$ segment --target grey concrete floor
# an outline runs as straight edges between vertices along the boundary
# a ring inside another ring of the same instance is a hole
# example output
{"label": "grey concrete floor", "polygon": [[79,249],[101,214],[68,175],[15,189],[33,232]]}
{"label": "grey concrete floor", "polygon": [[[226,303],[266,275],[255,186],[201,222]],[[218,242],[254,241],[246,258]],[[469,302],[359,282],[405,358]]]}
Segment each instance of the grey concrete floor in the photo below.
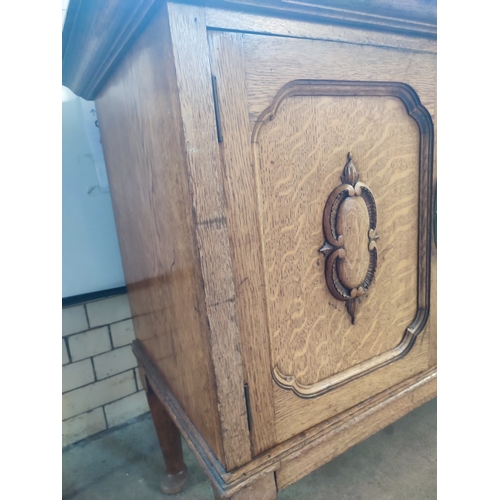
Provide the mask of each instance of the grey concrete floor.
{"label": "grey concrete floor", "polygon": [[[436,499],[436,400],[434,399],[409,414],[277,494],[279,500],[420,500]],[[160,451],[151,419],[149,415],[122,428],[74,445],[63,452],[63,499],[68,500],[201,500],[213,500],[210,483],[191,452],[184,443],[185,460],[191,475],[186,489],[178,495],[168,496],[159,491],[159,482],[164,470]]]}

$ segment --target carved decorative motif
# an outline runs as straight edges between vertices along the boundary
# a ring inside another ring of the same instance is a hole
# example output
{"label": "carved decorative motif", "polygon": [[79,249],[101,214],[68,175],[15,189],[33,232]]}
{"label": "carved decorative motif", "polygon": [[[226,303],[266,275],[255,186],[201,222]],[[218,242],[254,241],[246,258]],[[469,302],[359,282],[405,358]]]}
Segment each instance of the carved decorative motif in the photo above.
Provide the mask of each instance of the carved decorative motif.
{"label": "carved decorative motif", "polygon": [[[323,229],[326,242],[319,251],[326,256],[325,275],[328,288],[330,292],[336,299],[346,302],[346,307],[354,325],[359,298],[364,294],[372,282],[377,267],[377,253],[376,240],[380,236],[376,233],[377,213],[374,197],[368,186],[359,181],[359,175],[357,169],[352,160],[352,156],[349,151],[348,159],[341,177],[343,184],[337,187],[330,195],[325,206],[323,220]],[[351,240],[348,244],[347,239]]]}
{"label": "carved decorative motif", "polygon": [[[394,362],[408,354],[415,343],[417,337],[423,330],[429,317],[430,299],[430,263],[433,217],[432,194],[432,183],[434,128],[431,116],[420,100],[413,88],[406,84],[397,82],[312,81],[308,80],[295,80],[284,86],[276,96],[271,106],[263,112],[253,133],[252,142],[256,143],[260,128],[275,117],[281,103],[287,98],[297,96],[379,96],[396,97],[404,103],[409,115],[418,124],[420,135],[418,224],[419,228],[416,313],[413,321],[405,330],[401,341],[395,348],[310,385],[300,383],[294,375],[282,373],[276,364],[272,370],[272,376],[277,385],[286,390],[290,390],[302,398],[315,398],[345,384]],[[345,237],[340,241],[338,235],[344,236],[334,224],[335,231],[319,251],[328,255],[326,265],[328,269],[329,264],[328,259],[338,259],[336,267],[345,284],[356,275],[345,256],[350,254],[352,248],[346,249],[349,242]],[[368,211],[368,220],[370,221],[369,206],[375,207],[375,202],[368,188],[364,189],[360,187],[361,194],[338,199],[338,205],[345,200],[363,199]],[[349,297],[346,301],[346,306],[351,317],[356,316],[357,302],[350,299],[359,297],[359,286],[344,287]],[[354,191],[360,175],[350,166],[340,179]],[[376,234],[375,230],[368,235],[368,242],[376,251]],[[360,207],[352,205],[344,208],[360,214]],[[356,289],[356,297],[350,297],[350,290]],[[340,221],[350,218],[343,214]],[[331,193],[329,200],[337,198]],[[343,261],[338,257],[344,252]],[[333,286],[335,293],[342,294]],[[377,253],[364,252],[370,256]],[[365,202],[370,195],[372,200]]]}

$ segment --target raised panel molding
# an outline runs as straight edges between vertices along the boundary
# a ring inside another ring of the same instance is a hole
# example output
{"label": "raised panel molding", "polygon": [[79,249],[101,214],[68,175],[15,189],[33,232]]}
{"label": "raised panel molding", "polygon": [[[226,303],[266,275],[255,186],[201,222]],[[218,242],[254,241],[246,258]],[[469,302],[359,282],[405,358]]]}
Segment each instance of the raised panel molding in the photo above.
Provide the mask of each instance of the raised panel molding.
{"label": "raised panel molding", "polygon": [[436,163],[433,152],[436,130],[436,0],[70,0],[63,32],[62,63],[63,83],[79,96],[96,102],[136,338],[133,347],[165,465],[156,490],[178,492],[187,478],[181,435],[212,483],[215,498],[230,500],[275,500],[283,489],[436,396]]}
{"label": "raised panel molding", "polygon": [[[418,335],[423,329],[429,316],[430,296],[430,256],[432,228],[432,176],[434,133],[432,118],[414,90],[407,84],[396,82],[363,82],[295,80],[286,85],[279,91],[271,105],[262,114],[258,120],[253,132],[252,143],[258,144],[259,134],[263,126],[273,120],[284,100],[290,97],[305,96],[371,96],[396,97],[404,103],[409,116],[413,118],[418,126],[420,134],[419,159],[418,232],[417,308],[413,321],[402,334],[402,340],[395,348],[353,366],[313,384],[301,384],[293,374],[282,374],[277,365],[272,368],[273,381],[283,389],[290,390],[300,398],[313,398],[324,394],[342,385],[376,370],[405,356],[411,349]],[[343,250],[343,241],[335,240],[335,233],[320,250],[327,254],[325,270],[328,289],[337,299],[346,301],[348,311],[354,322],[357,296],[362,294],[370,284],[376,267],[376,211],[374,197],[367,187],[359,187],[360,194],[364,191],[370,228],[367,243],[370,250],[370,257],[367,271],[361,286],[341,289],[335,282],[335,278],[328,271],[334,269],[338,278],[336,262]],[[342,180],[343,184],[332,192],[325,208],[324,227],[331,227],[331,216],[326,214],[343,190],[355,189],[357,173],[349,159]],[[348,273],[344,271],[344,281]]]}

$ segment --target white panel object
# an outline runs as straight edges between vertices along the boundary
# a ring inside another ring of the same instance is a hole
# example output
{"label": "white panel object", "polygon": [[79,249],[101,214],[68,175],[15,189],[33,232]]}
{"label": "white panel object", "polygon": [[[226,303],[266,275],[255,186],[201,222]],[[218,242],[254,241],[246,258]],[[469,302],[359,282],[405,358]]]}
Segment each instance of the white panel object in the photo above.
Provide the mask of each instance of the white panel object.
{"label": "white panel object", "polygon": [[70,89],[64,86],[62,86],[62,102],[67,102],[78,98]]}
{"label": "white panel object", "polygon": [[80,98],[80,102],[84,121],[84,125],[91,150],[94,164],[101,192],[109,192],[109,185],[101,142],[97,115],[94,102],[85,100]]}
{"label": "white panel object", "polygon": [[[62,258],[62,296],[66,297],[119,287],[125,284],[110,194],[100,192],[98,179],[93,159],[93,155],[84,125],[83,108],[80,103],[80,97],[62,101]],[[73,96],[67,92],[67,97]]]}

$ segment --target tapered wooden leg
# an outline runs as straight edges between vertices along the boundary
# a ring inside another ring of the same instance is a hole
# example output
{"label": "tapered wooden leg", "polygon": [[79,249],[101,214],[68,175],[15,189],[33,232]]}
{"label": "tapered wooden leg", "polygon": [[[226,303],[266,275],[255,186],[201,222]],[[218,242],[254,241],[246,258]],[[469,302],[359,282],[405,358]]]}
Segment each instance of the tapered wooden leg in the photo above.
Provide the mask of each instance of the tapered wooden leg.
{"label": "tapered wooden leg", "polygon": [[148,401],[152,417],[166,466],[166,475],[161,482],[160,487],[163,492],[169,494],[174,494],[180,492],[186,483],[188,476],[188,471],[183,459],[181,436],[179,431],[170,417],[165,408],[149,385],[143,373],[141,373],[141,379],[145,388]]}
{"label": "tapered wooden leg", "polygon": [[265,476],[253,482],[230,496],[221,496],[214,487],[214,496],[215,500],[277,500],[277,490],[275,480],[274,473],[270,473]]}

